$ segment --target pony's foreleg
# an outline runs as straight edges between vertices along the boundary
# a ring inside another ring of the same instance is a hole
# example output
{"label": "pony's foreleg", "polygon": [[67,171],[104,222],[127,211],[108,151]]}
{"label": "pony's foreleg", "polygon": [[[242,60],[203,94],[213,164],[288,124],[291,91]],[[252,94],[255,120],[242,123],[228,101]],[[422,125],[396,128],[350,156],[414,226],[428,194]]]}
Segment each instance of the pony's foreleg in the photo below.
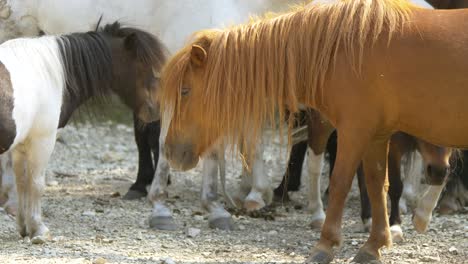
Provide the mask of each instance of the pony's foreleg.
{"label": "pony's foreleg", "polygon": [[433,186],[431,185],[428,190],[419,201],[417,206],[414,212],[413,219],[413,224],[416,230],[420,233],[424,233],[427,229],[430,222],[432,218],[432,212],[436,206],[439,198],[446,184],[441,184],[443,185]]}
{"label": "pony's foreleg", "polygon": [[[218,201],[217,184],[218,166],[220,162],[219,159],[220,159],[219,155],[224,155],[224,151],[220,151],[219,153],[213,152],[206,156],[203,161],[202,187],[201,196],[201,200],[203,208],[209,212],[209,227],[211,228],[225,230],[232,230],[234,226],[232,218],[230,213],[226,211],[224,207]],[[225,169],[224,166],[219,166],[219,170]]]}
{"label": "pony's foreleg", "polygon": [[361,160],[365,148],[364,144],[358,144],[362,142],[362,138],[354,137],[347,131],[342,132],[338,129],[338,147],[336,163],[330,179],[329,196],[329,201],[324,224],[322,228],[320,240],[312,251],[309,262],[329,263],[334,259],[333,247],[338,246],[341,242],[341,229],[343,211],[346,198],[351,186],[355,172]]}
{"label": "pony's foreleg", "polygon": [[[24,174],[26,175],[24,201],[25,219],[27,231],[29,234],[32,243],[44,243],[49,237],[49,231],[42,221],[41,203],[41,199],[45,186],[45,172],[48,162],[53,151],[56,139],[56,130],[50,135],[38,138],[31,138],[29,142],[25,145],[24,152],[23,157],[26,158],[26,171]],[[21,167],[21,160],[20,162],[19,167]]]}
{"label": "pony's foreleg", "polygon": [[268,205],[272,202],[273,196],[273,192],[271,188],[269,179],[265,171],[263,157],[263,144],[259,143],[256,148],[255,154],[254,161],[251,167],[251,176],[252,182],[251,189],[244,202],[244,206],[247,210],[251,211],[258,210]]}
{"label": "pony's foreleg", "polygon": [[392,242],[390,233],[386,202],[388,187],[389,186],[387,178],[387,160],[389,144],[389,137],[381,137],[373,141],[364,155],[363,164],[367,189],[371,205],[372,225],[370,235],[367,241],[359,251],[355,257],[353,262],[362,263],[368,263],[380,259],[380,249],[384,246],[390,246]]}
{"label": "pony's foreleg", "polygon": [[1,192],[6,195],[6,200],[3,206],[8,214],[15,215],[17,210],[18,204],[15,176],[14,174],[12,160],[11,153],[4,153],[0,158],[1,166],[2,168],[1,173],[2,181],[1,188]]}
{"label": "pony's foreleg", "polygon": [[325,215],[321,195],[321,190],[320,181],[322,173],[324,157],[324,153],[316,154],[310,147],[308,150],[308,161],[309,187],[309,199],[308,208],[311,213],[311,224],[310,224],[313,229],[320,229],[322,226],[325,219]]}
{"label": "pony's foreleg", "polygon": [[155,229],[164,230],[175,230],[176,226],[173,218],[171,210],[166,206],[165,201],[168,195],[167,190],[168,179],[169,171],[169,165],[163,153],[162,148],[164,144],[160,142],[159,147],[159,158],[154,177],[152,183],[148,198],[153,207],[149,222],[150,227]]}

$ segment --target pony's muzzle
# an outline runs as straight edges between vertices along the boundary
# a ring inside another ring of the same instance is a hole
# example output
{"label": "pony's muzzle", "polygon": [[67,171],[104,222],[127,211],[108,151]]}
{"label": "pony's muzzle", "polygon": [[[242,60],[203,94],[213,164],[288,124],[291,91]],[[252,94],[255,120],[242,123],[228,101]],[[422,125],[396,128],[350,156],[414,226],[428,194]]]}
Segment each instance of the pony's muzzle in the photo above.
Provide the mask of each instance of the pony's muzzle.
{"label": "pony's muzzle", "polygon": [[442,185],[450,171],[450,167],[442,166],[438,166],[429,164],[426,168],[426,180],[427,184],[432,185]]}
{"label": "pony's muzzle", "polygon": [[164,152],[165,156],[169,162],[170,166],[176,169],[184,171],[189,170],[197,166],[199,160],[199,156],[195,154],[194,150],[194,146],[191,144],[169,144],[165,143]]}

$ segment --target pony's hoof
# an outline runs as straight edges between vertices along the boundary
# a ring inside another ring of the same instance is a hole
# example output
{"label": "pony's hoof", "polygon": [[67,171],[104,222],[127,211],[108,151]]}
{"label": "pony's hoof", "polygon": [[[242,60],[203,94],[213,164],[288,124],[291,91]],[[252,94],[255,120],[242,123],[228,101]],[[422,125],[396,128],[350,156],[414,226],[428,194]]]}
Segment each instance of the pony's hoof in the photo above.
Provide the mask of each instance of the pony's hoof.
{"label": "pony's hoof", "polygon": [[260,201],[248,200],[246,199],[244,203],[244,208],[248,211],[256,211],[261,209],[266,206],[266,205],[264,201]]}
{"label": "pony's hoof", "polygon": [[407,204],[403,199],[400,199],[399,205],[399,209],[401,213],[401,214],[406,215],[408,213],[408,209]]}
{"label": "pony's hoof", "polygon": [[419,215],[420,214],[415,213],[412,219],[413,225],[415,229],[418,233],[424,233],[427,231],[429,222],[427,219],[425,219]]}
{"label": "pony's hoof", "polygon": [[149,224],[150,228],[154,229],[159,230],[173,231],[177,229],[176,225],[172,216],[152,216],[149,221]]}
{"label": "pony's hoof", "polygon": [[306,263],[312,263],[327,264],[332,262],[334,257],[333,254],[325,251],[314,248],[312,251],[311,256],[307,259]]}
{"label": "pony's hoof", "polygon": [[224,217],[220,218],[217,218],[209,221],[209,227],[213,229],[226,230],[233,230],[234,228],[234,223],[231,217]]}
{"label": "pony's hoof", "polygon": [[244,208],[248,210],[246,211],[254,211],[259,210],[266,206],[266,204],[262,196],[263,195],[258,192],[251,192],[246,198],[244,202]]}
{"label": "pony's hoof", "polygon": [[400,242],[404,241],[403,233],[402,229],[400,225],[394,225],[390,227],[391,237],[392,235],[392,241],[396,243],[400,243]]}
{"label": "pony's hoof", "polygon": [[321,230],[322,227],[324,223],[324,219],[316,219],[311,221],[310,226],[313,230]]}
{"label": "pony's hoof", "polygon": [[363,249],[360,249],[358,253],[356,255],[353,260],[353,262],[358,263],[378,264],[382,264],[378,257],[377,257]]}
{"label": "pony's hoof", "polygon": [[46,235],[47,236],[35,236],[30,240],[32,244],[38,245],[43,244],[44,244],[51,239],[50,236]]}
{"label": "pony's hoof", "polygon": [[148,193],[135,190],[129,190],[123,197],[122,199],[125,200],[138,200],[147,196],[147,194]]}
{"label": "pony's hoof", "polygon": [[49,230],[45,225],[40,225],[40,227],[35,232],[30,235],[32,245],[33,244],[43,244],[51,240],[51,238]]}

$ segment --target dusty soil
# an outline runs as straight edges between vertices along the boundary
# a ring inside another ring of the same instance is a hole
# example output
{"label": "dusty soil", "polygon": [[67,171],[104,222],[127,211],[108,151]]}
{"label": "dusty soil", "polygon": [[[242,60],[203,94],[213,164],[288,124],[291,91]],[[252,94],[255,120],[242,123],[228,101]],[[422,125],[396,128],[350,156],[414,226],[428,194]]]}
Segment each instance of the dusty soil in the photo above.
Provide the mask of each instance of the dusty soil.
{"label": "dusty soil", "polygon": [[[184,263],[303,263],[307,257],[309,250],[319,238],[319,233],[308,228],[308,213],[301,204],[305,204],[305,190],[293,196],[296,205],[288,204],[276,207],[273,219],[255,218],[241,215],[234,218],[238,230],[228,232],[208,229],[206,215],[199,207],[200,169],[189,172],[172,172],[173,183],[169,190],[170,194],[169,202],[179,226],[178,231],[168,232],[149,230],[148,219],[151,209],[147,200],[129,202],[121,199],[136,175],[137,156],[131,126],[108,122],[100,125],[76,124],[68,127],[61,133],[65,143],[58,143],[47,172],[49,182],[43,202],[44,218],[55,239],[45,245],[32,245],[29,241],[21,239],[15,229],[15,222],[2,211],[0,215],[0,263]],[[405,242],[383,250],[383,263],[468,263],[468,214],[451,216],[435,217],[427,234],[416,234],[410,223],[410,215],[404,218]],[[360,229],[358,192],[354,189],[349,198],[344,218],[344,244],[338,252],[334,263],[348,263],[368,236]],[[279,142],[275,139],[268,147],[265,157],[269,174],[276,186],[283,172],[287,154],[284,149],[280,151]],[[238,184],[240,171],[238,162],[230,162],[228,177],[228,190],[234,190]],[[198,228],[202,233],[192,238],[187,236],[187,228]]]}

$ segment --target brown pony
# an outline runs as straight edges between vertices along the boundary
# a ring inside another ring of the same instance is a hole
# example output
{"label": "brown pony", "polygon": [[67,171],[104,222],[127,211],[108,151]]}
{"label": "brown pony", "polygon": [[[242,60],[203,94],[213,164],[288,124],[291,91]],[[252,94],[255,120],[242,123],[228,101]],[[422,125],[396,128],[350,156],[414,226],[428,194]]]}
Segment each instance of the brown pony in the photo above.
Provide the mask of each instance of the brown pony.
{"label": "brown pony", "polygon": [[329,205],[320,240],[312,252],[311,261],[329,263],[333,258],[333,247],[341,244],[341,226],[344,203],[357,167],[363,161],[373,220],[370,236],[354,259],[359,263],[380,259],[380,247],[391,245],[386,203],[387,187],[387,156],[390,136],[397,131],[402,131],[437,145],[456,147],[468,147],[468,110],[465,105],[468,95],[468,32],[463,29],[468,27],[468,10],[429,10],[416,7],[403,0],[344,0],[331,4],[314,4],[274,17],[259,19],[248,24],[217,31],[213,30],[199,32],[190,43],[172,58],[162,74],[162,87],[160,97],[164,113],[162,133],[165,138],[165,153],[173,166],[185,169],[193,167],[201,154],[205,152],[219,139],[227,138],[234,142],[242,138],[255,139],[267,121],[274,120],[279,107],[279,117],[288,110],[293,113],[297,111],[300,104],[317,110],[338,130],[338,153],[331,183]]}

